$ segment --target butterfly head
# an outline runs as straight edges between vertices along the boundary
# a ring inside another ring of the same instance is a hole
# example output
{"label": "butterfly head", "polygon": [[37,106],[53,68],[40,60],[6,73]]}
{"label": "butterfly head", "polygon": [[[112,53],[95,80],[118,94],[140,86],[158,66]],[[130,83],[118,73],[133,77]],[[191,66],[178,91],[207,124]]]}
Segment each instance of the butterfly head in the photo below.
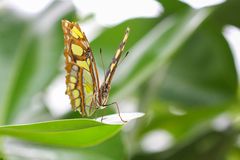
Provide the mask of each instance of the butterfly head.
{"label": "butterfly head", "polygon": [[110,85],[106,83],[103,83],[101,86],[100,90],[100,94],[101,100],[102,105],[106,105],[108,100],[110,88]]}

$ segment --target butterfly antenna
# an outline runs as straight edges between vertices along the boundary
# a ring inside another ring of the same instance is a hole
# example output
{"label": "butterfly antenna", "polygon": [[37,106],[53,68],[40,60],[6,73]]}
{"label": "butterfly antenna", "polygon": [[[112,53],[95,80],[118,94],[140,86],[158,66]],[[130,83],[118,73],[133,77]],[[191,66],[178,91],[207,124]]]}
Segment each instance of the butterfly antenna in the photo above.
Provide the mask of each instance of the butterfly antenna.
{"label": "butterfly antenna", "polygon": [[129,53],[129,51],[127,51],[125,55],[122,59],[119,64],[120,65],[127,56]]}
{"label": "butterfly antenna", "polygon": [[105,74],[106,70],[105,72],[105,66],[103,60],[102,53],[102,49],[100,47],[100,53],[102,66],[104,71],[104,76]]}

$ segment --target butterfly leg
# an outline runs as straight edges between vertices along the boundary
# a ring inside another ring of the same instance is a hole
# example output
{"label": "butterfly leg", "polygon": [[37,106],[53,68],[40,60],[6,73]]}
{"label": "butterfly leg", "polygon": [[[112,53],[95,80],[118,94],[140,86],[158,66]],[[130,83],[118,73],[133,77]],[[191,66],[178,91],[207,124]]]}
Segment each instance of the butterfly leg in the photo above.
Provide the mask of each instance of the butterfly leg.
{"label": "butterfly leg", "polygon": [[[101,118],[101,122],[102,122],[104,118],[102,117],[104,117],[104,113],[103,113]],[[102,111],[105,112],[105,110]]]}
{"label": "butterfly leg", "polygon": [[123,120],[123,118],[121,116],[119,107],[117,102],[112,102],[114,103],[107,104],[103,106],[107,106],[114,105],[115,103],[119,117],[120,118],[122,122],[126,123],[128,121]]}

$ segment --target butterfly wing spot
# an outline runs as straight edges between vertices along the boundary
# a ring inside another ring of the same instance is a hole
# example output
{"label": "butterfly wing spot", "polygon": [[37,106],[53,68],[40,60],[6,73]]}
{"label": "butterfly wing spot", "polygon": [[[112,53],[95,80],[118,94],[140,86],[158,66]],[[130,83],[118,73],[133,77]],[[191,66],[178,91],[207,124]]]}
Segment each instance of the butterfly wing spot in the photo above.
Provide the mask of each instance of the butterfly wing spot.
{"label": "butterfly wing spot", "polygon": [[[123,42],[126,42],[128,38],[128,36],[125,36],[123,40]],[[125,44],[124,43],[124,45],[125,45]]]}
{"label": "butterfly wing spot", "polygon": [[81,98],[80,97],[76,99],[73,99],[71,102],[71,104],[72,106],[75,111],[78,107],[80,107],[81,102]]}
{"label": "butterfly wing spot", "polygon": [[87,69],[85,70],[89,71],[89,66],[86,61],[77,61],[78,66],[80,66],[82,68]]}
{"label": "butterfly wing spot", "polygon": [[117,59],[118,58],[120,53],[122,52],[120,51],[122,50],[118,49],[115,55],[115,59]]}
{"label": "butterfly wing spot", "polygon": [[73,65],[72,67],[72,71],[73,70],[77,72],[79,69],[77,65]]}
{"label": "butterfly wing spot", "polygon": [[68,88],[69,90],[73,90],[75,88],[75,84],[73,83],[68,83]]}
{"label": "butterfly wing spot", "polygon": [[106,82],[108,82],[110,78],[112,72],[116,65],[115,63],[112,63],[109,68],[109,71],[107,73],[108,76],[106,78]]}
{"label": "butterfly wing spot", "polygon": [[66,41],[66,42],[70,39],[68,35],[65,35],[64,38]]}
{"label": "butterfly wing spot", "polygon": [[87,64],[90,65],[90,59],[88,57],[87,62]]}
{"label": "butterfly wing spot", "polygon": [[116,64],[112,63],[110,67],[110,71],[112,71],[114,68]]}
{"label": "butterfly wing spot", "polygon": [[65,27],[67,28],[68,27],[68,23],[65,21],[63,21]]}
{"label": "butterfly wing spot", "polygon": [[66,35],[68,31],[65,27],[63,30]]}
{"label": "butterfly wing spot", "polygon": [[73,83],[77,83],[77,81],[76,77],[72,76],[70,76],[70,82]]}
{"label": "butterfly wing spot", "polygon": [[76,89],[75,88],[72,92],[73,99],[80,97],[78,96],[80,95],[78,90]]}
{"label": "butterfly wing spot", "polygon": [[71,30],[71,34],[74,38],[78,39],[79,38],[83,38],[83,36],[81,32],[78,30],[80,29],[78,29],[74,26]]}
{"label": "butterfly wing spot", "polygon": [[79,46],[75,44],[72,44],[71,47],[73,54],[80,56],[83,54],[83,49]]}
{"label": "butterfly wing spot", "polygon": [[78,39],[79,37],[75,32],[71,30],[71,34],[74,38]]}
{"label": "butterfly wing spot", "polygon": [[71,95],[72,90],[76,89],[75,88],[75,84],[73,83],[69,83],[68,82],[67,87],[65,94],[69,95],[70,97]]}
{"label": "butterfly wing spot", "polygon": [[93,85],[92,78],[90,72],[84,71],[83,75],[84,83],[87,84]]}
{"label": "butterfly wing spot", "polygon": [[72,70],[71,69],[70,75],[74,77],[77,77],[77,73],[79,72]]}
{"label": "butterfly wing spot", "polygon": [[93,86],[90,84],[88,83],[83,86],[86,88],[86,93],[88,94],[92,93],[93,89]]}
{"label": "butterfly wing spot", "polygon": [[83,77],[84,81],[83,84],[85,88],[86,93],[89,94],[93,94],[93,83],[90,73],[85,71]]}
{"label": "butterfly wing spot", "polygon": [[85,70],[83,70],[83,83],[84,87],[85,103],[85,107],[86,105],[85,110],[87,115],[89,116],[93,114],[96,110],[96,109],[94,110],[92,106],[93,100],[93,82],[90,72],[89,72]]}
{"label": "butterfly wing spot", "polygon": [[86,93],[89,94],[93,94],[93,83],[92,78],[90,73],[86,71],[84,71],[83,74],[83,84],[85,88]]}

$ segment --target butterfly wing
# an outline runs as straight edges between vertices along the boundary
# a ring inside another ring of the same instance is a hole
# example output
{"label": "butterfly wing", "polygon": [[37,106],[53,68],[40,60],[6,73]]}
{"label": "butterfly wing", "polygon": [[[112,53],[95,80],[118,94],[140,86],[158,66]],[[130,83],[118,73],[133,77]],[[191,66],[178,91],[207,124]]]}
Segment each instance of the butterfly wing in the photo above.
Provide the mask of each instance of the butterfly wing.
{"label": "butterfly wing", "polygon": [[116,69],[122,53],[125,47],[129,34],[130,29],[128,28],[127,28],[123,39],[119,46],[118,50],[116,51],[115,55],[112,60],[111,64],[109,66],[107,71],[105,75],[104,83],[110,85],[114,74]]}
{"label": "butterfly wing", "polygon": [[107,104],[109,93],[111,86],[111,82],[116,69],[122,53],[125,47],[129,34],[130,29],[128,28],[127,28],[123,39],[117,51],[114,56],[110,65],[109,66],[107,71],[105,75],[104,81],[101,86],[100,91],[100,96],[99,100],[100,104],[104,106],[105,105]]}
{"label": "butterfly wing", "polygon": [[67,87],[66,94],[69,96],[73,110],[78,110],[82,116],[91,116],[95,112],[96,108],[96,94],[99,90],[99,82],[98,73],[93,55],[88,41],[85,35],[81,30],[79,25],[74,22],[70,22],[66,20],[62,20],[62,26],[64,34],[64,42],[65,46],[64,51],[65,60],[66,64],[65,69],[67,73],[66,78],[66,83]]}

